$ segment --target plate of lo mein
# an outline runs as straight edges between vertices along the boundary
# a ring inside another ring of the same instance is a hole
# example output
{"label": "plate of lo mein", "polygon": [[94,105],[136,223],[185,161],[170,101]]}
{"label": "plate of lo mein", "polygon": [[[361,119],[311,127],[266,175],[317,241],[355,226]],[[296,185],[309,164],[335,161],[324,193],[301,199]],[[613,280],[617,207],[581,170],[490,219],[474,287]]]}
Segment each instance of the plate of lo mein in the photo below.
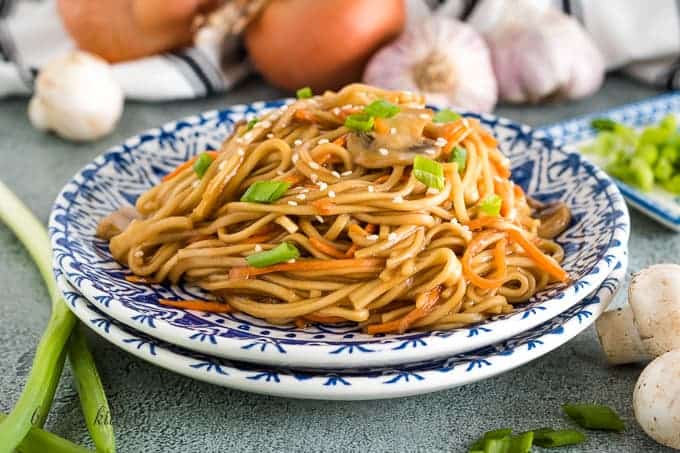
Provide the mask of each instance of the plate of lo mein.
{"label": "plate of lo mein", "polygon": [[429,108],[418,95],[354,84],[337,91],[298,100],[259,102],[201,114],[140,134],[94,160],[70,181],[56,200],[50,222],[55,264],[75,287],[110,316],[149,335],[196,351],[239,360],[300,367],[370,366],[412,362],[469,351],[521,333],[570,308],[599,286],[627,250],[629,215],[618,189],[600,169],[528,128],[497,117]]}

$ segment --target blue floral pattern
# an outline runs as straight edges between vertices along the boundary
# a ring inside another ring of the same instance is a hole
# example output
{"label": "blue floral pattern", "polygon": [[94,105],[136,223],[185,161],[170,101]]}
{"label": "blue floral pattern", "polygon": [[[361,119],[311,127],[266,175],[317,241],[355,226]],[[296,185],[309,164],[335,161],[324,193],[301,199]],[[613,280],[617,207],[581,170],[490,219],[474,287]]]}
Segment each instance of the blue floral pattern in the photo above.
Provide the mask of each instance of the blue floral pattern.
{"label": "blue floral pattern", "polygon": [[332,326],[315,325],[302,329],[291,326],[275,326],[244,314],[211,314],[164,307],[157,303],[158,298],[191,299],[208,297],[201,289],[190,285],[141,285],[127,282],[124,277],[130,272],[112,259],[107,243],[94,236],[99,220],[125,203],[129,204],[177,165],[204,149],[217,148],[236,122],[249,115],[282,105],[285,100],[237,106],[201,114],[145,132],[106,152],[84,168],[66,185],[55,202],[49,225],[55,264],[78,291],[94,302],[99,310],[141,332],[198,352],[239,360],[303,367],[328,367],[373,366],[411,362],[461,353],[503,340],[540,324],[573,306],[600,285],[626,250],[629,230],[628,212],[618,189],[605,174],[576,154],[564,150],[544,136],[538,136],[528,127],[489,115],[469,115],[480,119],[498,138],[502,151],[512,159],[513,179],[529,193],[541,200],[562,199],[573,211],[573,225],[558,238],[566,252],[564,266],[573,279],[568,285],[552,285],[510,314],[499,316],[478,325],[444,332],[415,332],[398,335],[365,335],[352,325]]}
{"label": "blue floral pattern", "polygon": [[[438,359],[390,367],[376,367],[349,369],[295,369],[254,364],[217,358],[184,349],[143,334],[118,321],[106,317],[97,306],[76,292],[59,269],[55,269],[60,290],[72,294],[72,309],[82,322],[113,344],[151,363],[196,379],[227,387],[273,395],[303,398],[348,400],[386,398],[418,394],[462,385],[490,377],[527,363],[547,353],[568,341],[592,323],[608,305],[625,278],[628,257],[624,254],[607,280],[598,290],[553,319],[507,340],[469,352]],[[583,311],[591,313],[588,317],[582,318]]]}

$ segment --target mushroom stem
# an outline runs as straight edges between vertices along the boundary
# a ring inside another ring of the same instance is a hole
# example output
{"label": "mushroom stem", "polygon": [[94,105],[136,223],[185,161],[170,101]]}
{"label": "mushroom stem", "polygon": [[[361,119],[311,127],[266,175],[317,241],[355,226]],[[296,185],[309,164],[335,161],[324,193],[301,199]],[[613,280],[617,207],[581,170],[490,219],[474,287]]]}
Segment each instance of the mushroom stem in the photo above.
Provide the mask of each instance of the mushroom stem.
{"label": "mushroom stem", "polygon": [[605,312],[600,317],[596,323],[596,328],[601,345],[610,363],[616,365],[649,360],[651,358],[645,349],[636,326],[633,312],[630,306],[626,306]]}

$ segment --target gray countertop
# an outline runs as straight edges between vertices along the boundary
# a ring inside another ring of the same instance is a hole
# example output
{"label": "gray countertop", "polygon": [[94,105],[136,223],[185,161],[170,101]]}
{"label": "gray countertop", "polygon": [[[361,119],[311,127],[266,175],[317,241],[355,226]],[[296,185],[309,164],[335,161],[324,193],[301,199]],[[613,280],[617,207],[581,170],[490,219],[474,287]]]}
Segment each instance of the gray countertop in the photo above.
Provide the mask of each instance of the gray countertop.
{"label": "gray countertop", "polygon": [[[614,368],[606,366],[592,327],[568,343],[538,360],[501,376],[459,388],[426,395],[392,400],[360,402],[329,402],[296,400],[250,394],[197,382],[149,364],[127,354],[91,333],[89,337],[109,397],[120,452],[193,451],[433,451],[464,452],[469,442],[485,431],[503,426],[521,430],[547,426],[566,426],[560,412],[561,403],[593,401],[611,405],[623,415],[629,429],[623,434],[592,434],[586,444],[574,449],[559,449],[565,452],[670,452],[647,438],[634,421],[631,404],[632,391],[641,367],[633,366]],[[0,100],[0,178],[11,187],[42,220],[46,221],[54,198],[71,175],[103,150],[144,129],[197,112],[237,103],[279,97],[283,94],[253,78],[227,94],[203,100],[157,104],[128,103],[122,120],[114,134],[95,144],[73,145],[34,130],[26,120],[26,99]],[[16,400],[30,368],[34,350],[49,315],[48,298],[39,275],[29,257],[7,228],[0,225],[0,412],[8,412]],[[499,107],[499,114],[534,126],[652,96],[658,92],[618,77],[611,77],[599,94],[581,102],[538,107]],[[632,236],[630,242],[631,272],[658,261],[676,261],[680,251],[680,237],[632,211]],[[46,427],[62,436],[89,446],[89,441],[70,374],[66,370]]]}

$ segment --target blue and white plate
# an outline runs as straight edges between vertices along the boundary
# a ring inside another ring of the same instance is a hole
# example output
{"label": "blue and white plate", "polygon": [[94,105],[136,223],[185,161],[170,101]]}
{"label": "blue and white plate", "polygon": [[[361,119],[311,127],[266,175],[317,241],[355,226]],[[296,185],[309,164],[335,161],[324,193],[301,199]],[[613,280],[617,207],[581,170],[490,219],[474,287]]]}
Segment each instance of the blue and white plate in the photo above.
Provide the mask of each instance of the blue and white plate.
{"label": "blue and white plate", "polygon": [[446,331],[416,332],[399,335],[365,335],[352,325],[337,327],[317,325],[302,329],[291,326],[275,326],[243,314],[220,315],[162,307],[156,301],[161,298],[180,299],[206,298],[206,294],[194,286],[137,285],[126,281],[127,270],[112,259],[106,242],[95,237],[96,226],[101,219],[121,205],[134,203],[138,196],[156,183],[177,165],[205,149],[217,149],[236,121],[281,105],[282,101],[232,107],[191,117],[145,132],[106,152],[84,168],[67,184],[55,202],[49,225],[56,267],[61,268],[70,282],[101,310],[116,320],[161,340],[214,356],[280,366],[342,368],[399,364],[455,355],[504,340],[534,327],[572,307],[601,284],[625,252],[629,233],[629,219],[624,200],[616,187],[604,173],[576,154],[554,145],[550,139],[536,137],[528,127],[489,115],[477,116],[498,138],[502,151],[512,159],[513,177],[530,195],[542,200],[560,199],[567,203],[573,214],[573,224],[559,239],[566,252],[564,266],[573,279],[570,283],[551,286],[514,312],[474,326]]}
{"label": "blue and white plate", "polygon": [[354,400],[391,398],[426,393],[467,384],[494,376],[527,363],[549,352],[568,341],[594,322],[614,297],[624,278],[627,266],[627,256],[624,255],[613,271],[603,282],[598,290],[555,318],[508,340],[473,351],[436,360],[394,367],[341,370],[296,370],[226,360],[190,351],[143,334],[109,317],[84,297],[64,278],[59,269],[55,270],[59,286],[72,310],[84,324],[115,345],[153,364],[195,379],[235,389],[279,396],[315,399]]}
{"label": "blue and white plate", "polygon": [[[590,127],[591,120],[595,118],[607,117],[637,129],[645,127],[655,123],[668,114],[675,114],[680,113],[680,94],[672,93],[651,98],[647,100],[626,105],[602,112],[590,114],[570,120],[542,127],[538,130],[550,136],[560,145],[572,145],[578,149],[592,141],[598,133]],[[649,192],[644,192],[621,181],[615,180],[619,188],[629,203],[638,210],[668,227],[680,233],[680,197],[657,187]],[[601,157],[587,155],[596,165],[605,163]]]}

